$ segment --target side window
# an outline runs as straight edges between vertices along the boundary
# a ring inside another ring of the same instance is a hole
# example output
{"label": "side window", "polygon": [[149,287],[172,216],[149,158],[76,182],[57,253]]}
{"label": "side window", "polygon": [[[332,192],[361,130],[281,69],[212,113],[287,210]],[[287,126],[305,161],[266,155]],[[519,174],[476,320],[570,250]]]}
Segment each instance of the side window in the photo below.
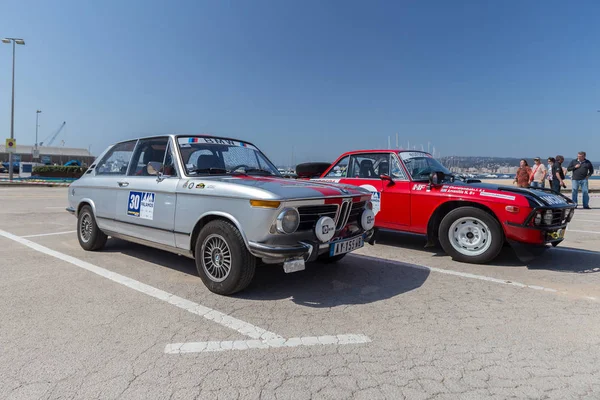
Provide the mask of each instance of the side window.
{"label": "side window", "polygon": [[401,166],[397,156],[395,154],[391,154],[391,172],[390,170],[391,175],[390,175],[393,179],[402,180],[408,180],[408,178],[402,166]]}
{"label": "side window", "polygon": [[140,140],[136,148],[132,158],[131,167],[127,175],[134,176],[156,176],[159,172],[167,176],[176,175],[173,159],[169,147],[169,138],[156,138]]}
{"label": "side window", "polygon": [[346,156],[339,161],[329,172],[326,176],[327,177],[331,178],[342,177],[347,177],[348,165],[350,157]]}
{"label": "side window", "polygon": [[135,147],[136,141],[130,141],[117,144],[110,150],[96,166],[96,175],[125,175],[127,171],[133,151]]}
{"label": "side window", "polygon": [[348,177],[352,178],[367,179],[379,179],[382,174],[388,175],[390,170],[389,158],[391,154],[387,153],[375,153],[371,154],[365,154],[353,155],[351,158],[349,168],[349,173]]}

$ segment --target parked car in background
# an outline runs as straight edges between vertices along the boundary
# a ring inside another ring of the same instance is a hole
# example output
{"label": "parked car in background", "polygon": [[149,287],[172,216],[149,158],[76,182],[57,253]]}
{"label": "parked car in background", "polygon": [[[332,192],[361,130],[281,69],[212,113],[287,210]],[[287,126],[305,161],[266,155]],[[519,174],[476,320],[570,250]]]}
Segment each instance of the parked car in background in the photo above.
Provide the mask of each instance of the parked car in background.
{"label": "parked car in background", "polygon": [[[13,162],[13,173],[19,173],[20,165],[20,163],[18,162]],[[6,173],[10,172],[9,171],[9,164],[8,162],[4,162],[3,161],[2,166]]]}
{"label": "parked car in background", "polygon": [[84,250],[100,250],[110,236],[166,250],[193,258],[200,276],[210,291],[226,295],[243,290],[252,281],[258,260],[268,264],[282,264],[286,273],[304,269],[305,263],[314,261],[337,262],[350,252],[363,246],[373,235],[374,215],[369,191],[354,186],[285,179],[262,152],[251,143],[234,139],[205,136],[188,136],[166,135],[124,141],[111,146],[93,163],[82,177],[70,185],[68,195],[69,211],[77,216],[77,237]]}
{"label": "parked car in background", "polygon": [[528,261],[550,245],[555,246],[563,241],[567,226],[574,214],[575,204],[568,198],[549,190],[526,189],[481,183],[477,180],[458,179],[429,153],[417,151],[375,150],[346,152],[329,166],[321,169],[319,178],[313,178],[314,172],[306,165],[300,169],[299,177],[324,182],[349,184],[364,188],[371,192],[376,229],[383,229],[427,235],[428,247],[438,243],[454,260],[472,263],[488,263],[498,255],[505,242],[511,245],[521,260]]}

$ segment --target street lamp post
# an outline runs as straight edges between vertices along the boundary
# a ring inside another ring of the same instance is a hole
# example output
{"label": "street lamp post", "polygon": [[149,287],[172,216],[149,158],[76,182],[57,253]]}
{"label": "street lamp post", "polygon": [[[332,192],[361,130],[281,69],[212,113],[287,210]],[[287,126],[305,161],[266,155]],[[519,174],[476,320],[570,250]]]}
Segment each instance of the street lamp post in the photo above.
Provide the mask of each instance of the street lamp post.
{"label": "street lamp post", "polygon": [[[24,40],[19,38],[3,38],[1,41],[6,44],[10,44],[12,41],[13,47],[12,72],[12,90],[11,113],[11,134],[10,138],[14,140],[14,96],[15,92],[14,88],[15,82],[15,50],[16,44],[25,45]],[[13,179],[13,155],[12,151],[9,155],[9,180],[12,181]]]}
{"label": "street lamp post", "polygon": [[35,159],[39,158],[38,147],[38,138],[39,118],[39,114],[43,111],[39,110],[36,110],[36,133],[35,144],[34,157]]}

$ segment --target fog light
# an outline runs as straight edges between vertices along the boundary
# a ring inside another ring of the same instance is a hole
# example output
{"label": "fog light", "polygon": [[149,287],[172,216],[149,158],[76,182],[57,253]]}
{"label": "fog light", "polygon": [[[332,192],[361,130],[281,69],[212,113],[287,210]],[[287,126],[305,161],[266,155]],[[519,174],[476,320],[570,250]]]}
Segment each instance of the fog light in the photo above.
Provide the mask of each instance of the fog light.
{"label": "fog light", "polygon": [[373,211],[369,209],[367,209],[363,211],[361,218],[361,224],[362,228],[366,231],[372,229],[375,223],[375,215]]}
{"label": "fog light", "polygon": [[278,215],[276,225],[277,231],[281,233],[288,234],[294,233],[298,228],[300,220],[299,214],[297,210],[292,208],[285,209]]}
{"label": "fog light", "polygon": [[553,215],[552,210],[546,210],[544,213],[543,218],[544,224],[549,225],[553,224],[552,223]]}
{"label": "fog light", "polygon": [[330,241],[333,237],[335,233],[335,223],[333,219],[329,217],[325,216],[319,219],[316,224],[315,229],[315,233],[317,237],[320,241],[324,243]]}

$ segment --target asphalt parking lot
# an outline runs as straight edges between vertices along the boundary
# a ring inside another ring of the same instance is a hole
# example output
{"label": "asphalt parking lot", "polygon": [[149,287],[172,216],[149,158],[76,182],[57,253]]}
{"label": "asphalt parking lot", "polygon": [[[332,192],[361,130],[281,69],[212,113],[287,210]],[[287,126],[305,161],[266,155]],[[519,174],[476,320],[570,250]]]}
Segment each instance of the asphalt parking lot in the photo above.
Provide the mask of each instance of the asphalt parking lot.
{"label": "asphalt parking lot", "polygon": [[600,198],[592,198],[592,210],[578,210],[561,247],[550,250],[528,265],[521,264],[507,247],[493,265],[468,265],[454,262],[437,249],[423,249],[424,238],[385,232],[378,245],[365,247],[335,266],[314,264],[300,273],[286,274],[276,266],[261,267],[249,289],[230,298],[211,294],[198,278],[193,260],[111,238],[103,252],[83,252],[75,235],[75,218],[66,212],[66,188],[28,187],[0,187],[0,399],[335,399],[436,399],[533,398],[537,399],[600,398]]}

